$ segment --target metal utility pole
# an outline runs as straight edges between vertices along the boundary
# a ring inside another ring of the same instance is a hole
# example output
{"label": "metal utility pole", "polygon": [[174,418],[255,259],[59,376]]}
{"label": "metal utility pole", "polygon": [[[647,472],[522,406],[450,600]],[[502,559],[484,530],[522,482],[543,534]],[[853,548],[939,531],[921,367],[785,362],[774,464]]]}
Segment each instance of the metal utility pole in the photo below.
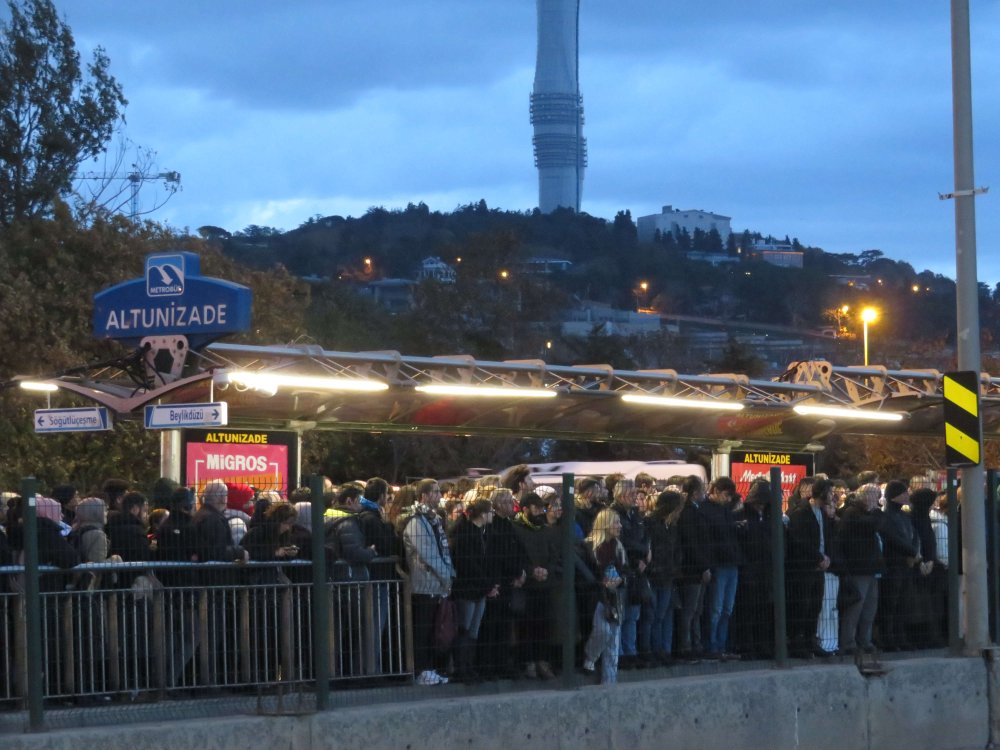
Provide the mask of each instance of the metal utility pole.
{"label": "metal utility pole", "polygon": [[[954,167],[955,191],[951,196],[955,202],[957,305],[957,369],[981,372],[975,216],[975,195],[981,191],[974,187],[973,158],[969,0],[951,0]],[[984,492],[985,472],[981,464],[961,469],[962,507],[961,512],[964,568],[966,583],[966,603],[965,652],[971,655],[980,653],[989,643],[986,567],[986,545],[983,521],[985,511]],[[981,434],[975,437],[982,444]]]}

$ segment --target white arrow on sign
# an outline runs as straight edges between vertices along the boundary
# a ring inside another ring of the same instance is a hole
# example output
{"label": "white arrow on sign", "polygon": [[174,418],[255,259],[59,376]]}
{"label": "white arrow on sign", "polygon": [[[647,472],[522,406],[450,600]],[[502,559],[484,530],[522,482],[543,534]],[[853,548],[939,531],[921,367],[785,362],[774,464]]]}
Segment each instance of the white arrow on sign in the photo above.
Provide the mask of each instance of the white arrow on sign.
{"label": "white arrow on sign", "polygon": [[42,409],[34,411],[34,428],[36,433],[74,432],[87,431],[104,431],[112,429],[112,423],[109,411],[106,407],[83,407],[63,409]]}
{"label": "white arrow on sign", "polygon": [[226,426],[228,422],[228,404],[224,402],[212,402],[164,405],[151,405],[145,407],[145,428],[150,429],[170,429]]}

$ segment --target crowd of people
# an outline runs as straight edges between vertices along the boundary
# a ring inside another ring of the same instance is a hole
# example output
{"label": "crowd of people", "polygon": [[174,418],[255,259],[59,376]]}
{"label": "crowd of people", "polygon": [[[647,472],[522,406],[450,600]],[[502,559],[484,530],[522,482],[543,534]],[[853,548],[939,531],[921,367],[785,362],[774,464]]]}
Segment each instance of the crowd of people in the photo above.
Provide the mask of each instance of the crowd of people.
{"label": "crowd of people", "polygon": [[[567,622],[576,621],[578,668],[608,684],[617,681],[618,670],[735,659],[765,659],[774,657],[773,528],[783,528],[789,654],[797,659],[868,651],[934,647],[946,642],[947,498],[916,482],[885,482],[867,471],[850,484],[821,476],[804,478],[787,500],[781,526],[771,524],[772,486],[761,477],[739,498],[733,480],[722,476],[706,484],[699,476],[674,477],[661,486],[649,475],[577,478],[572,529],[566,531],[560,490],[536,485],[524,464],[497,475],[447,482],[427,478],[396,488],[380,478],[323,488],[323,546],[330,581],[372,586],[374,618],[351,621],[380,663],[385,648],[393,581],[408,580],[415,682],[423,686],[495,678],[552,679]],[[288,498],[241,484],[210,481],[196,493],[162,478],[146,494],[115,478],[84,499],[74,486],[60,485],[36,499],[39,563],[66,571],[42,576],[42,591],[135,585],[142,571],[74,573],[77,564],[102,562],[275,563],[242,571],[226,565],[199,573],[190,567],[156,569],[156,581],[166,589],[208,585],[302,583],[311,580],[311,566],[282,564],[312,558],[312,493],[306,488],[293,489]],[[7,492],[0,516],[0,566],[23,563],[24,533],[22,499]],[[575,575],[575,608],[560,585],[571,567]],[[0,592],[17,590],[17,572],[0,577]],[[562,538],[572,536],[571,559],[566,559]],[[175,661],[182,670],[191,653]]]}

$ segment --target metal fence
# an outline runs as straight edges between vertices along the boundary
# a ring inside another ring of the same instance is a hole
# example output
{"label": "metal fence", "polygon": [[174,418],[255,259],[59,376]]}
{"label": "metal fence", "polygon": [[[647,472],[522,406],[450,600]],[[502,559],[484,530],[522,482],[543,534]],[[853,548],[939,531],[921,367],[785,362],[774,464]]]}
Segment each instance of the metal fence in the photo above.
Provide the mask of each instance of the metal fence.
{"label": "metal fence", "polygon": [[[312,566],[305,562],[275,564],[251,562],[243,565],[211,564],[89,564],[64,571],[48,568],[41,571],[39,632],[29,633],[21,566],[0,568],[10,584],[0,598],[0,700],[13,705],[28,696],[28,642],[35,639],[41,646],[42,699],[72,699],[84,704],[91,698],[146,700],[205,691],[299,687],[314,682]],[[411,675],[403,579],[328,583],[328,670],[331,677],[342,681]],[[226,571],[237,578],[232,584],[164,587],[159,578],[164,570],[197,573]],[[296,581],[288,577],[281,569],[294,573]],[[274,582],[256,582],[261,578],[272,578]]]}

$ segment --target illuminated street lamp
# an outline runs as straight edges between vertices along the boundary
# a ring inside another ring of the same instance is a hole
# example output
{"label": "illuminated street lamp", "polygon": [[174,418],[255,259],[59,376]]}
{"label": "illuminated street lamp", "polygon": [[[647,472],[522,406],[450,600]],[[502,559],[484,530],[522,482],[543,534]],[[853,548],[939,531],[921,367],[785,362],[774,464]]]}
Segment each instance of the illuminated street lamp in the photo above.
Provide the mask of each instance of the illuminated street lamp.
{"label": "illuminated street lamp", "polygon": [[842,316],[846,315],[849,311],[849,305],[845,304],[837,308],[835,312],[837,327],[837,336],[839,337],[843,331],[842,320]]}
{"label": "illuminated street lamp", "polygon": [[649,291],[649,282],[644,280],[639,283],[635,294],[636,302],[636,307],[638,312],[642,312],[645,304],[647,292]]}
{"label": "illuminated street lamp", "polygon": [[868,327],[869,323],[874,322],[877,318],[878,314],[876,309],[871,307],[865,307],[861,313],[861,317],[863,324],[864,365],[867,366],[869,362],[868,351]]}

